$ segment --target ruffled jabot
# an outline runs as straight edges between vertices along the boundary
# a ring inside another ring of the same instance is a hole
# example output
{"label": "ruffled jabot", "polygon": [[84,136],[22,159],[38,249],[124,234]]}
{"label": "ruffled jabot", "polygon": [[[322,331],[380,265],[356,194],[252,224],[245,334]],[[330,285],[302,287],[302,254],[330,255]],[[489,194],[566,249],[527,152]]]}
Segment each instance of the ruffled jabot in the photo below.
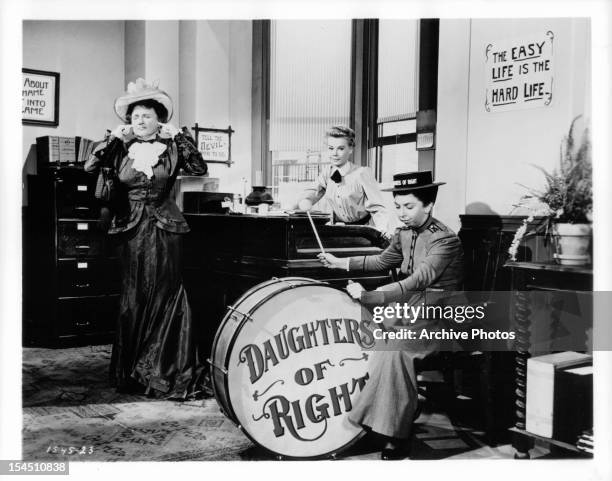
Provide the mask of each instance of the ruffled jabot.
{"label": "ruffled jabot", "polygon": [[153,175],[153,167],[159,162],[160,156],[167,148],[166,144],[156,141],[151,142],[145,141],[136,141],[131,144],[128,149],[128,157],[133,160],[132,168],[145,174],[150,179]]}

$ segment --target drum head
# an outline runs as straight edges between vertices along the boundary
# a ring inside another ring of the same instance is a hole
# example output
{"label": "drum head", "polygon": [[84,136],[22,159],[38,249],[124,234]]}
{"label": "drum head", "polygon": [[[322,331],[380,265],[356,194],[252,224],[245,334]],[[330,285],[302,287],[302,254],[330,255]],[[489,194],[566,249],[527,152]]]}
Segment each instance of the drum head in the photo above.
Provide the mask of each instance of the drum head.
{"label": "drum head", "polygon": [[278,289],[276,293],[255,292],[254,297],[265,295],[251,310],[250,316],[235,333],[228,355],[226,385],[230,413],[252,440],[270,450],[286,457],[303,458],[322,457],[333,454],[348,446],[363,433],[361,427],[353,423],[347,418],[368,379],[368,352],[363,349],[373,345],[370,323],[362,322],[362,306],[344,292],[325,285],[305,284],[284,291],[281,286],[263,290]]}

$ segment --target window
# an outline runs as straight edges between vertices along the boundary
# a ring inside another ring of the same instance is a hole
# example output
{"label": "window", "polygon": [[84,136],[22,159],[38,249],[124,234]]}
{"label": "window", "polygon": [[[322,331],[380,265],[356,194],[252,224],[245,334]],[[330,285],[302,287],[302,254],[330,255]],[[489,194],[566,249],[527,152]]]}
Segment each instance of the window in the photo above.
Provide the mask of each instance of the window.
{"label": "window", "polygon": [[418,83],[418,20],[379,20],[378,53],[378,124],[407,116],[415,118],[418,107],[417,87]]}
{"label": "window", "polygon": [[270,108],[269,149],[271,153],[273,194],[282,196],[281,204],[290,203],[290,199],[284,199],[293,192],[301,190],[302,186],[296,184],[309,184],[315,181],[320,171],[326,165],[326,159],[321,155],[325,130],[332,125],[349,124],[351,69],[351,22],[347,20],[312,21],[303,20],[279,20],[271,22],[270,37]]}
{"label": "window", "polygon": [[399,172],[414,171],[418,170],[418,153],[416,149],[416,113],[418,109],[418,52],[419,22],[415,20],[380,20],[378,28],[377,112],[375,148],[375,170],[379,181],[384,184],[391,184],[393,175]]}
{"label": "window", "polygon": [[321,152],[324,145],[324,131],[333,124],[348,124],[356,130],[355,163],[372,166],[378,181],[388,184],[396,172],[434,169],[435,153],[433,149],[416,151],[417,131],[435,131],[435,113],[437,101],[437,73],[439,22],[435,19],[419,20],[386,20],[364,19],[360,20],[254,21],[253,35],[253,171],[262,170],[266,183],[273,185],[274,195],[279,194],[279,185],[284,185],[287,192],[300,192],[303,187],[294,184],[313,182],[327,163]]}

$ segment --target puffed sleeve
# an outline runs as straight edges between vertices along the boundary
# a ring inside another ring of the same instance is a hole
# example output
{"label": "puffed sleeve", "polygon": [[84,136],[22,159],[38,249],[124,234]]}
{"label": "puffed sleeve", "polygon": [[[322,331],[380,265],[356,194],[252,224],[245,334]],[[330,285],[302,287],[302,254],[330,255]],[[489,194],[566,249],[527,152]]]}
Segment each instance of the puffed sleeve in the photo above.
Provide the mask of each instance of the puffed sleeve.
{"label": "puffed sleeve", "polygon": [[122,141],[116,137],[112,136],[106,141],[100,142],[94,149],[84,164],[84,170],[87,172],[95,172],[99,166],[110,165],[112,162],[112,158],[118,150],[123,147]]}
{"label": "puffed sleeve", "polygon": [[309,200],[313,205],[317,203],[325,194],[327,186],[328,177],[322,172],[318,177],[316,185],[310,188],[305,189],[299,197],[295,207],[303,200]]}
{"label": "puffed sleeve", "polygon": [[426,289],[436,281],[452,261],[463,254],[459,238],[451,233],[445,232],[437,235],[432,240],[427,254],[419,264],[415,266],[413,273],[403,280],[383,286],[372,292],[363,293],[361,301],[366,304],[386,304],[403,300],[412,292]]}
{"label": "puffed sleeve", "polygon": [[375,226],[378,230],[391,236],[395,226],[391,226],[389,213],[384,203],[378,182],[376,180],[370,168],[362,167],[360,170],[360,178],[365,194],[365,202],[364,207],[371,215]]}
{"label": "puffed sleeve", "polygon": [[177,146],[179,158],[181,163],[181,167],[190,175],[205,175],[208,171],[207,165],[197,147],[194,140],[191,136],[186,128],[182,128],[184,129],[173,138]]}

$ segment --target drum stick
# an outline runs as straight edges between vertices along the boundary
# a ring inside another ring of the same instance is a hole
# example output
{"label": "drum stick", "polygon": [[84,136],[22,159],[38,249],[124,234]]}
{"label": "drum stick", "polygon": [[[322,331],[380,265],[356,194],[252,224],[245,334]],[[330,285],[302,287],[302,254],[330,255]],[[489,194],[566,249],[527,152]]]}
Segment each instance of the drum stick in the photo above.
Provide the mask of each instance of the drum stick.
{"label": "drum stick", "polygon": [[318,233],[315,225],[309,211],[306,211],[308,217],[312,228],[319,246],[321,253],[325,254],[324,248],[323,247]]}

